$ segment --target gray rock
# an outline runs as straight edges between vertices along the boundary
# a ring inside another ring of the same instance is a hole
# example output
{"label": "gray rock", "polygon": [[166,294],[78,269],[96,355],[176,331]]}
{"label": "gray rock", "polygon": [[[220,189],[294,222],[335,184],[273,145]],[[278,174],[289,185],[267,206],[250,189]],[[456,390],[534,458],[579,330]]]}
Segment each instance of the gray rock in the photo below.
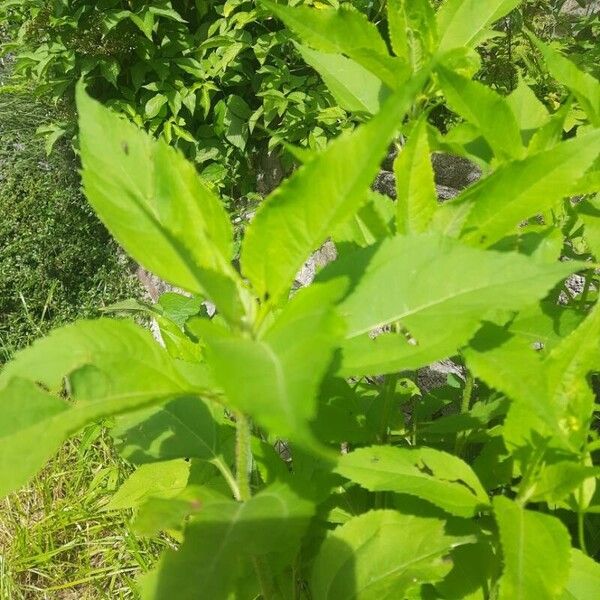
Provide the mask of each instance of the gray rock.
{"label": "gray rock", "polygon": [[337,258],[337,250],[333,241],[327,241],[324,245],[315,252],[306,262],[296,276],[295,283],[296,288],[307,286],[312,283],[318,271],[325,266]]}
{"label": "gray rock", "polygon": [[451,199],[455,197],[459,194],[459,190],[454,188],[443,185],[436,185],[436,189],[438,201],[443,202]]}
{"label": "gray rock", "polygon": [[393,172],[385,170],[381,170],[378,174],[372,186],[372,190],[388,196],[393,199],[396,199],[396,189],[395,176]]}
{"label": "gray rock", "polygon": [[436,184],[460,190],[470,185],[480,179],[481,175],[481,171],[477,165],[465,158],[445,153],[434,153],[432,156],[432,162],[434,170]]}
{"label": "gray rock", "polygon": [[566,1],[561,8],[560,13],[573,16],[585,16],[594,14],[600,11],[600,0],[587,0],[583,6],[576,0],[566,0]]}
{"label": "gray rock", "polygon": [[[394,173],[386,170],[381,170],[377,176],[372,187],[373,190],[380,193],[388,196],[393,199],[397,198],[395,177]],[[439,201],[443,202],[453,198],[459,194],[459,189],[446,185],[436,184],[436,190]]]}
{"label": "gray rock", "polygon": [[417,383],[420,389],[425,393],[445,385],[449,374],[453,374],[459,377],[460,379],[465,380],[465,371],[463,367],[448,359],[433,363],[427,367],[419,369],[417,373]]}

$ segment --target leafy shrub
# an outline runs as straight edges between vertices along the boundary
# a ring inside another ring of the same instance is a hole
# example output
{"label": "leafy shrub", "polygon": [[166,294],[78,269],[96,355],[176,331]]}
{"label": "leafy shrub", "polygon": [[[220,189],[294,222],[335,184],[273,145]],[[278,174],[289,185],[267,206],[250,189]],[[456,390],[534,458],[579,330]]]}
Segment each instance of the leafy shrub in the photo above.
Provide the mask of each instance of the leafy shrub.
{"label": "leafy shrub", "polygon": [[[370,598],[594,598],[600,573],[597,532],[599,439],[595,426],[597,402],[590,384],[599,364],[600,305],[598,301],[599,209],[596,199],[572,203],[565,198],[598,191],[600,84],[540,42],[549,67],[573,93],[590,121],[569,140],[562,140],[563,113],[551,115],[525,85],[506,98],[468,77],[473,50],[491,22],[515,6],[508,0],[450,0],[435,15],[424,1],[417,19],[400,0],[387,8],[396,56],[389,56],[376,29],[356,12],[273,8],[318,52],[341,56],[386,79],[387,93],[371,120],[314,155],[262,204],[245,231],[237,267],[231,223],[219,200],[180,153],[127,123],[80,91],[79,104],[84,187],[90,203],[123,247],[147,268],[191,295],[165,294],[155,307],[126,302],[119,309],[150,312],[157,320],[165,346],[130,320],[85,320],[57,330],[20,353],[0,374],[4,434],[0,439],[0,494],[15,489],[41,468],[62,441],[88,423],[111,416],[122,456],[141,466],[115,495],[113,508],[137,506],[136,530],[149,536],[167,530],[183,540],[142,582],[142,596],[148,598]],[[484,178],[444,204],[437,203],[430,156],[432,145],[449,147],[480,162]],[[368,189],[391,141],[400,129],[408,141],[396,160],[397,202],[378,196]],[[331,238],[339,255],[307,288],[292,292],[295,276],[309,255]],[[461,375],[432,390],[418,388],[411,373],[448,357]],[[442,96],[463,120],[445,136],[433,131],[426,120],[431,98]],[[574,272],[586,281],[577,299],[561,291]],[[199,302],[207,297],[218,311],[211,318]]]}
{"label": "leafy shrub", "polygon": [[566,55],[582,69],[588,71],[597,78],[600,74],[598,67],[600,63],[600,7],[591,0],[579,0],[580,10],[577,14],[565,9],[569,3],[564,0],[525,0],[499,23],[499,36],[486,41],[480,48],[483,65],[478,78],[506,93],[512,91],[517,85],[519,77],[524,78],[546,104],[555,110],[568,94],[568,89],[552,78],[538,52],[526,33],[531,30],[538,37]]}
{"label": "leafy shrub", "polygon": [[71,100],[76,82],[83,76],[94,96],[127,115],[136,123],[173,144],[198,164],[203,176],[232,195],[254,191],[256,170],[261,168],[261,158],[269,151],[280,152],[283,141],[309,148],[322,148],[327,140],[349,125],[348,115],[332,102],[330,95],[317,76],[296,53],[287,33],[274,20],[266,18],[252,0],[228,0],[220,2],[176,0],[101,0],[63,0],[51,2],[40,0],[5,2],[4,19],[18,29],[16,40],[5,48],[16,53],[16,73],[35,82],[37,94],[46,94],[62,105],[64,119],[43,129],[51,141],[72,129],[74,117]]}
{"label": "leafy shrub", "polygon": [[2,134],[0,148],[0,298],[0,362],[7,360],[14,350],[26,345],[53,327],[67,323],[79,317],[97,315],[99,308],[132,294],[136,289],[127,267],[118,257],[117,247],[82,196],[74,158],[70,150],[62,146],[50,158],[46,158],[42,144],[35,140],[35,130],[40,121],[51,118],[53,112],[42,104],[32,101],[28,92],[6,89],[0,95],[0,130]]}

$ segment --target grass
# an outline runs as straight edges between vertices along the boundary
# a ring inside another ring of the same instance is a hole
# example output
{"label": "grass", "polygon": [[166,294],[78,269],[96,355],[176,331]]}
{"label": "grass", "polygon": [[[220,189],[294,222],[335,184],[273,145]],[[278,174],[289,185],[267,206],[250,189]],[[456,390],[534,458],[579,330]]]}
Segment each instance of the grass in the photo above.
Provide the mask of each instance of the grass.
{"label": "grass", "polygon": [[0,365],[16,350],[56,326],[81,317],[97,316],[101,307],[137,293],[137,286],[128,266],[119,255],[117,247],[102,224],[97,220],[81,193],[76,160],[67,142],[61,143],[50,157],[46,157],[43,142],[35,136],[37,126],[52,119],[52,109],[31,100],[27,93],[5,87],[0,90],[0,262]]}
{"label": "grass", "polygon": [[115,455],[109,437],[101,426],[95,425],[63,446],[60,452],[28,487],[0,502],[0,599],[6,600],[54,599],[65,600],[129,599],[138,597],[135,586],[136,575],[152,566],[163,543],[136,538],[129,527],[131,512],[109,512],[102,509],[129,472],[129,466]]}
{"label": "grass", "polygon": [[[36,127],[52,119],[54,110],[34,100],[24,90],[0,86],[0,272],[0,366],[17,350],[53,328],[82,317],[96,317],[103,306],[140,293],[137,283],[108,233],[95,217],[81,194],[76,161],[67,143],[59,144],[52,156],[46,157],[42,140],[36,139]],[[118,457],[105,430],[98,424],[67,443],[41,473],[25,488],[0,501],[0,600],[74,599],[87,600],[136,598],[135,577],[153,564],[163,543],[138,539],[130,530],[131,512],[110,513],[102,509],[109,498],[129,473],[130,467]]]}

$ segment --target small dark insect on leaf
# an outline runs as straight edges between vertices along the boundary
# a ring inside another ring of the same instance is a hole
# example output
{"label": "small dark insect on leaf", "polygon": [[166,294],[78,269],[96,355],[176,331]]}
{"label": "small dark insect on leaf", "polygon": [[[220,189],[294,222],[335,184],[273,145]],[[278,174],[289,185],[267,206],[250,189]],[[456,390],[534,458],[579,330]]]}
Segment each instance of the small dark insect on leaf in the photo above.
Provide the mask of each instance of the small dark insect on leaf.
{"label": "small dark insect on leaf", "polygon": [[128,142],[123,141],[122,144],[122,148],[125,154],[125,155],[129,155],[129,147],[127,143]]}

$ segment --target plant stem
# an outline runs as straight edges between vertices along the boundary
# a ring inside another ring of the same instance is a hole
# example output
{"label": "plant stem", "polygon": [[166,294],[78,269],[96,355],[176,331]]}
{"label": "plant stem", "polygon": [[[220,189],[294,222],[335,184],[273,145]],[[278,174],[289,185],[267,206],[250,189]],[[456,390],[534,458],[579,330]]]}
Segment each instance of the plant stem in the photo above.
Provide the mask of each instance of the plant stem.
{"label": "plant stem", "polygon": [[471,373],[467,371],[466,375],[465,386],[463,390],[461,402],[460,409],[461,414],[466,414],[469,410],[473,391],[474,379]]}
{"label": "plant stem", "polygon": [[[465,384],[462,395],[460,407],[460,414],[465,414],[469,411],[471,402],[474,383],[474,379],[471,373],[468,370],[466,374]],[[467,436],[467,431],[462,431],[456,436],[455,447],[455,455],[461,456]]]}
{"label": "plant stem", "polygon": [[398,379],[398,375],[388,375],[386,378],[385,384],[382,396],[383,396],[383,408],[379,434],[380,442],[384,444],[388,443],[389,437],[388,433],[391,414],[393,408],[396,385]]}
{"label": "plant stem", "polygon": [[251,498],[250,479],[251,466],[250,427],[247,418],[241,413],[236,413],[236,479],[239,496],[240,501],[246,501]]}
{"label": "plant stem", "polygon": [[226,481],[230,488],[232,492],[234,497],[236,501],[241,501],[241,496],[239,487],[235,477],[229,467],[225,462],[220,459],[216,459],[213,461],[211,461],[218,469],[223,477]]}
{"label": "plant stem", "polygon": [[[252,470],[251,434],[249,421],[245,415],[241,413],[236,413],[236,483],[239,497],[238,500],[245,502],[251,499],[250,475]],[[251,559],[260,585],[263,600],[269,600],[277,597],[269,567],[262,558],[255,556]]]}
{"label": "plant stem", "polygon": [[578,537],[578,541],[581,551],[587,555],[588,553],[586,548],[584,524],[585,514],[583,511],[579,510],[577,514],[577,523]]}

